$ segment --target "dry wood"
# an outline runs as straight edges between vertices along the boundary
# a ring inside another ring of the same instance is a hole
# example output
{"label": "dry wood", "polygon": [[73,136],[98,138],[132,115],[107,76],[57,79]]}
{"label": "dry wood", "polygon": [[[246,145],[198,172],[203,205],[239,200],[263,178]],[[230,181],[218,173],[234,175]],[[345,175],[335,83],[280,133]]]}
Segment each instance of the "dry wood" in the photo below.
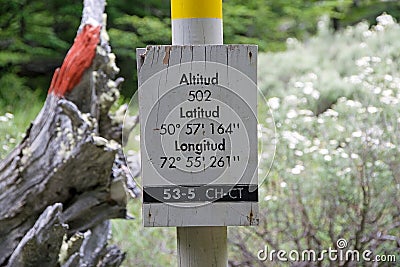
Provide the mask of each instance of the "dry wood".
{"label": "dry wood", "polygon": [[[126,205],[128,192],[134,195],[138,192],[121,150],[122,121],[110,114],[110,108],[118,98],[121,78],[114,81],[116,75],[119,71],[115,64],[115,56],[111,52],[103,18],[105,0],[85,0],[82,20],[78,35],[85,31],[85,26],[101,27],[101,32],[97,36],[99,41],[96,47],[83,47],[79,54],[71,59],[70,66],[77,67],[77,61],[83,69],[81,79],[66,82],[69,86],[66,91],[61,88],[52,88],[40,113],[32,123],[24,139],[0,164],[0,266],[119,266],[125,255],[115,246],[108,247],[107,242],[109,236],[110,218],[127,218]],[[88,49],[95,49],[95,57],[83,65],[82,60]],[[54,80],[65,79],[69,76],[57,76],[60,71],[56,71]]]}

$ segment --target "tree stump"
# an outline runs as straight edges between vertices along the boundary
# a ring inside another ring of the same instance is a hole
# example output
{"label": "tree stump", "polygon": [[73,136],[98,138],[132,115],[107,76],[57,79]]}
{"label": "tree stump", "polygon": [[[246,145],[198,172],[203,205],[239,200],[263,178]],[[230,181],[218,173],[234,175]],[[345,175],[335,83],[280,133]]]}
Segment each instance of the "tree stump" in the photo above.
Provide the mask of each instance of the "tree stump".
{"label": "tree stump", "polygon": [[[109,111],[119,96],[119,87],[123,79],[119,78],[114,80],[119,70],[115,64],[115,58],[108,43],[104,14],[105,0],[85,0],[82,20],[76,38],[61,67],[56,70],[43,108],[28,130],[24,139],[0,164],[0,266],[119,266],[124,258],[124,253],[115,246],[107,246],[110,229],[109,218],[127,218],[126,204],[128,195],[135,196],[138,192],[121,149],[122,131],[122,118]],[[123,114],[123,107],[115,114]]]}

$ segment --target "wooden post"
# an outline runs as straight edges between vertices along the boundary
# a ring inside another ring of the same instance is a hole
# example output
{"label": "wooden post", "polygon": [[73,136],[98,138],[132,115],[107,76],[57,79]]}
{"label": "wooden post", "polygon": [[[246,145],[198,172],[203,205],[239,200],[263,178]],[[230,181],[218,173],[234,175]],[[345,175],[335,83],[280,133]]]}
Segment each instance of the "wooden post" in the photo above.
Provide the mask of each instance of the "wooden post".
{"label": "wooden post", "polygon": [[227,266],[227,227],[223,226],[221,227],[178,227],[177,230],[178,265],[181,266]]}
{"label": "wooden post", "polygon": [[[172,30],[172,45],[179,45],[206,44],[223,44],[222,16],[222,0],[207,0],[203,1],[193,0],[171,0]],[[178,266],[183,267],[207,266],[220,267],[227,266],[227,227],[224,226],[220,227],[177,227]]]}

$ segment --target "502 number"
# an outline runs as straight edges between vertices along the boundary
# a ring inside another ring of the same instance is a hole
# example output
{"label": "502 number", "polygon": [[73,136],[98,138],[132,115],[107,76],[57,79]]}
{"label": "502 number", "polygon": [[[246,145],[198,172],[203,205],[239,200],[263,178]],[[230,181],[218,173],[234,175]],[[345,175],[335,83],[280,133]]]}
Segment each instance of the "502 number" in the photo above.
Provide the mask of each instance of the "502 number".
{"label": "502 number", "polygon": [[209,90],[203,90],[205,91],[199,90],[192,90],[188,92],[190,93],[189,94],[188,101],[192,102],[195,101],[201,102],[202,101],[211,101],[210,96],[211,98],[211,91]]}

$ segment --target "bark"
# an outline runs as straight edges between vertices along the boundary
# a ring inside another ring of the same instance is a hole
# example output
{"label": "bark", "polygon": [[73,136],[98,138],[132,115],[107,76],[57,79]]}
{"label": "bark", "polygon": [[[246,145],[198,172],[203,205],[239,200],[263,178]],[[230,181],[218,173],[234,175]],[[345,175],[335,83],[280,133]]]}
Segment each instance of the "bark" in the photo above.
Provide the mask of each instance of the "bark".
{"label": "bark", "polygon": [[128,195],[135,196],[138,192],[121,149],[122,120],[109,112],[119,95],[119,86],[123,79],[114,79],[119,70],[115,64],[115,57],[111,52],[103,18],[105,0],[85,0],[82,21],[76,38],[60,69],[56,70],[46,101],[40,113],[30,126],[24,139],[0,164],[0,266],[119,266],[125,255],[115,246],[108,247],[107,242],[109,236],[110,218],[127,218],[126,204]]}

